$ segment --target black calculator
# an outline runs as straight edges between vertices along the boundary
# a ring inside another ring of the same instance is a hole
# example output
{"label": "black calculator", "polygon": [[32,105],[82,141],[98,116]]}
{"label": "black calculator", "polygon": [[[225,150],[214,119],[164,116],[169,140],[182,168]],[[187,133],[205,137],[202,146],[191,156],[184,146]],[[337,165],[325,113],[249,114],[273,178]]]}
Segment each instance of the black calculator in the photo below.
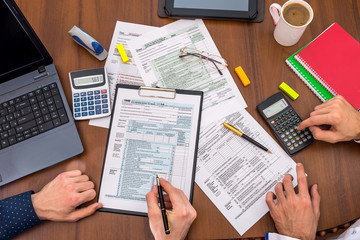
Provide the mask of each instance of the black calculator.
{"label": "black calculator", "polygon": [[301,123],[301,119],[287,100],[283,94],[280,92],[273,95],[256,106],[261,115],[269,125],[271,129],[285,150],[289,155],[293,155],[307,147],[312,144],[315,140],[312,135],[309,129],[307,128],[299,132],[296,128]]}

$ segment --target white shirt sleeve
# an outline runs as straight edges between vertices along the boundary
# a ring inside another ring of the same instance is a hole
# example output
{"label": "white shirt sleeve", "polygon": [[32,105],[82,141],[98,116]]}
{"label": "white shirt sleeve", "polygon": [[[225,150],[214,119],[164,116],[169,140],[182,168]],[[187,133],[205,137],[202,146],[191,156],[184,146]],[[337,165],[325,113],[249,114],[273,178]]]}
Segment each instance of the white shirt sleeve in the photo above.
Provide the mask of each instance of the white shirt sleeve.
{"label": "white shirt sleeve", "polygon": [[265,240],[301,240],[299,239],[290,237],[275,233],[269,232],[267,232],[266,235]]}
{"label": "white shirt sleeve", "polygon": [[336,237],[329,238],[328,240],[359,240],[360,238],[360,220],[359,220],[356,222],[351,226],[344,232],[340,235]]}

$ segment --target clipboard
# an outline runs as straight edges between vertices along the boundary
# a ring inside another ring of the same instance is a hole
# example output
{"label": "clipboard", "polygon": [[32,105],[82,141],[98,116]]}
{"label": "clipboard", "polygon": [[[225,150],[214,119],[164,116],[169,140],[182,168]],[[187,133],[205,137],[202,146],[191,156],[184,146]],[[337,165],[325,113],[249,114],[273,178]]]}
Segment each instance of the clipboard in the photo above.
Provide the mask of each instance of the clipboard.
{"label": "clipboard", "polygon": [[203,93],[199,91],[171,89],[152,88],[121,84],[117,84],[110,124],[98,194],[98,201],[105,206],[97,211],[143,216],[147,216],[147,205],[145,196],[151,190],[151,186],[155,184],[155,175],[165,178],[174,186],[181,189],[192,203],[198,144],[199,139]]}

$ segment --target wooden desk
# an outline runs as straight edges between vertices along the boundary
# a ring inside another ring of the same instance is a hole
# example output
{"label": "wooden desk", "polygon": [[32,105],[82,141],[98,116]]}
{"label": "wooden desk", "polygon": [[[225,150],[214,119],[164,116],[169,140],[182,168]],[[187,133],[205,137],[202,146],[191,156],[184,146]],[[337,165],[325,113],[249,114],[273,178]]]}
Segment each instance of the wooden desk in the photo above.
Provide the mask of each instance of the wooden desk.
{"label": "wooden desk", "polygon": [[[279,91],[278,86],[282,81],[286,82],[301,95],[292,104],[301,117],[305,118],[320,101],[285,64],[285,59],[314,38],[331,24],[336,21],[359,41],[360,37],[360,0],[346,1],[330,0],[324,1],[308,0],[313,9],[315,17],[298,44],[292,47],[283,47],[277,44],[273,37],[274,26],[267,9],[272,1],[266,0],[265,20],[261,23],[230,22],[218,21],[204,21],[223,57],[228,60],[231,73],[247,103],[249,113],[271,134],[270,130],[256,110],[256,105],[265,98]],[[23,1],[17,0],[19,6],[41,39],[53,58],[58,71],[69,102],[71,94],[68,73],[70,71],[104,66],[104,62],[100,62],[72,41],[66,32],[75,24],[88,32],[107,48],[110,44],[116,20],[156,26],[162,26],[174,21],[157,17],[157,0],[133,0],[129,1],[119,0],[39,0]],[[321,215],[318,230],[330,228],[356,218],[360,216],[360,187],[358,182],[360,171],[360,146],[353,142],[333,144],[318,142],[292,158],[297,162],[302,162],[305,166],[310,184],[318,183],[321,196]],[[147,218],[98,212],[94,215],[76,223],[60,223],[46,222],[20,235],[17,239],[152,239]],[[95,183],[98,189],[107,135],[106,129],[89,126],[87,121],[79,121],[77,125],[85,150],[82,155],[31,175],[2,187],[0,191],[0,199],[31,189],[37,191],[61,172],[73,169],[82,169]],[[194,206],[199,214],[188,235],[189,239],[232,238],[240,237],[224,217],[200,189],[196,185],[194,193]],[[276,231],[268,213],[242,237],[263,237],[266,231]],[[232,69],[240,65],[244,68],[251,82],[245,89]],[[280,5],[286,0],[279,0]]]}

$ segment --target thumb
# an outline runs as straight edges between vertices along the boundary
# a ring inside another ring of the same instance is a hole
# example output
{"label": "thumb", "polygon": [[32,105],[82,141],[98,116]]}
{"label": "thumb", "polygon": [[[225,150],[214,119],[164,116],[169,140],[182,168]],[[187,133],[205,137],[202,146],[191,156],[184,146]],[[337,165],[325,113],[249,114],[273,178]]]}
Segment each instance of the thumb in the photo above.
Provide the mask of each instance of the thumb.
{"label": "thumb", "polygon": [[76,222],[77,221],[88,216],[92,215],[95,211],[103,206],[102,203],[97,203],[99,202],[95,203],[94,203],[86,207],[76,210],[69,214],[68,219],[70,221]]}
{"label": "thumb", "polygon": [[150,192],[146,195],[146,198],[148,210],[148,214],[149,218],[155,218],[162,217],[160,209],[158,205],[158,193],[157,189],[155,185],[153,185]]}
{"label": "thumb", "polygon": [[332,143],[336,142],[338,137],[337,136],[336,132],[334,132],[330,130],[323,130],[319,127],[317,126],[313,126],[308,129],[312,132],[314,138],[318,140],[324,141]]}
{"label": "thumb", "polygon": [[311,189],[312,204],[313,210],[318,220],[320,216],[320,196],[318,192],[318,185],[316,184],[314,184]]}

